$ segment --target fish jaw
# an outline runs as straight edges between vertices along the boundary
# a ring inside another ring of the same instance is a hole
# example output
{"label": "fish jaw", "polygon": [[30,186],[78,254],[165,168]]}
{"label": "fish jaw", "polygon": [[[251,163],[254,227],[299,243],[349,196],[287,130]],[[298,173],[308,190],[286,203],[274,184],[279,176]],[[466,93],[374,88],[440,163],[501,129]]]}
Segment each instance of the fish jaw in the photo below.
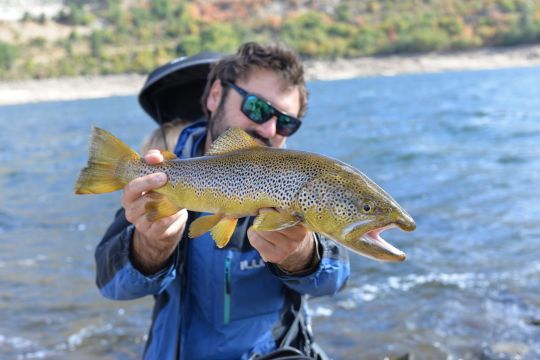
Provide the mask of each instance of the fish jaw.
{"label": "fish jaw", "polygon": [[384,227],[371,230],[361,236],[354,241],[350,249],[359,254],[375,260],[390,262],[403,262],[406,258],[406,254],[384,240],[379,234],[386,230],[397,226],[392,224]]}
{"label": "fish jaw", "polygon": [[375,260],[389,262],[403,262],[406,258],[406,254],[389,243],[380,236],[383,231],[394,228],[398,228],[404,231],[413,231],[416,227],[414,220],[408,214],[404,213],[401,217],[394,222],[381,227],[376,227],[370,226],[369,221],[364,221],[354,224],[359,226],[353,230],[349,226],[347,239],[343,243],[352,251],[358,254]]}
{"label": "fish jaw", "polygon": [[416,228],[416,224],[414,220],[408,213],[403,210],[401,215],[396,221],[396,225],[402,230],[408,232],[414,231]]}
{"label": "fish jaw", "polygon": [[383,231],[394,228],[398,228],[403,231],[409,232],[416,230],[416,223],[410,215],[398,206],[399,211],[396,219],[390,224],[369,229],[369,221],[359,222],[357,229],[361,231],[356,231],[349,228],[350,236],[355,232],[358,234],[348,241],[349,248],[354,252],[375,260],[389,262],[403,262],[406,258],[406,254],[389,243],[380,236]]}

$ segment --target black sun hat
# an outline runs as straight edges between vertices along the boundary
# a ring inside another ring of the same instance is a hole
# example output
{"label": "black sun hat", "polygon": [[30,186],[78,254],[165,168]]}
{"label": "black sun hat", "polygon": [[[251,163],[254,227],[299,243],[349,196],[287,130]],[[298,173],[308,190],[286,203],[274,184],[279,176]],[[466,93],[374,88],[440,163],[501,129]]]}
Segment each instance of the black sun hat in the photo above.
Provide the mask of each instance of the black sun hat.
{"label": "black sun hat", "polygon": [[194,121],[204,115],[200,101],[203,94],[211,65],[219,60],[224,54],[209,52],[204,52],[190,57],[179,57],[166,64],[159,67],[149,74],[145,83],[139,94],[139,102],[141,106],[159,125],[179,118]]}

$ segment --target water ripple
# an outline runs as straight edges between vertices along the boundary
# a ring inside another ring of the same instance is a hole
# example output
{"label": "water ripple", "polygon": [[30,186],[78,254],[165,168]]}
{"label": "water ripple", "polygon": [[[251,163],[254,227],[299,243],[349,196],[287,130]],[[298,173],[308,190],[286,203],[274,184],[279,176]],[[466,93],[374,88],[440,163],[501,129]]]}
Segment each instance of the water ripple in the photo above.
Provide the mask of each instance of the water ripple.
{"label": "water ripple", "polygon": [[[522,269],[510,272],[486,274],[474,272],[458,273],[441,273],[411,274],[403,276],[390,276],[383,282],[372,284],[366,284],[361,286],[348,289],[347,291],[356,302],[366,302],[373,301],[379,298],[388,296],[392,293],[399,292],[407,292],[418,287],[426,288],[430,287],[441,288],[454,287],[461,290],[468,290],[473,289],[482,290],[490,288],[495,288],[503,282],[509,282],[515,285],[528,282],[531,278],[538,277],[540,280],[540,261],[535,263],[530,264]],[[350,307],[350,303],[345,302],[345,307]]]}

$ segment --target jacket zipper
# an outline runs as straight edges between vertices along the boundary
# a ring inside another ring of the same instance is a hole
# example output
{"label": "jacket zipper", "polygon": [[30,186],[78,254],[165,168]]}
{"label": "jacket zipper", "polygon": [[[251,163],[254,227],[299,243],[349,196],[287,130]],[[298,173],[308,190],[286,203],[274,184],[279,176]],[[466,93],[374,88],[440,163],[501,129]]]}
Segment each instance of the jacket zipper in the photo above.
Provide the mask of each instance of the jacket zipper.
{"label": "jacket zipper", "polygon": [[232,255],[232,251],[229,251],[225,260],[225,268],[224,291],[224,324],[229,324],[230,320],[230,312],[231,290],[231,271]]}

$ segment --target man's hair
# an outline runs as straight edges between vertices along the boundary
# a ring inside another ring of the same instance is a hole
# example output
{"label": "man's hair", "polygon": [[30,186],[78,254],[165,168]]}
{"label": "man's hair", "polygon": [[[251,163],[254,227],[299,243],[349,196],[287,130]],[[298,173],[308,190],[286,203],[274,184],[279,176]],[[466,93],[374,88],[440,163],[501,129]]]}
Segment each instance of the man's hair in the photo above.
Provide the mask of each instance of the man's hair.
{"label": "man's hair", "polygon": [[[234,82],[246,79],[253,69],[263,69],[273,71],[282,77],[286,85],[291,86],[297,86],[300,93],[300,108],[298,116],[300,118],[305,114],[307,107],[307,90],[305,86],[304,73],[303,65],[297,54],[290,49],[282,45],[275,44],[266,46],[253,42],[249,42],[244,44],[237,50],[236,54],[225,56],[212,66],[201,101],[206,117],[211,118],[206,104],[212,85],[216,80]],[[223,95],[224,99],[226,95],[226,89]]]}

